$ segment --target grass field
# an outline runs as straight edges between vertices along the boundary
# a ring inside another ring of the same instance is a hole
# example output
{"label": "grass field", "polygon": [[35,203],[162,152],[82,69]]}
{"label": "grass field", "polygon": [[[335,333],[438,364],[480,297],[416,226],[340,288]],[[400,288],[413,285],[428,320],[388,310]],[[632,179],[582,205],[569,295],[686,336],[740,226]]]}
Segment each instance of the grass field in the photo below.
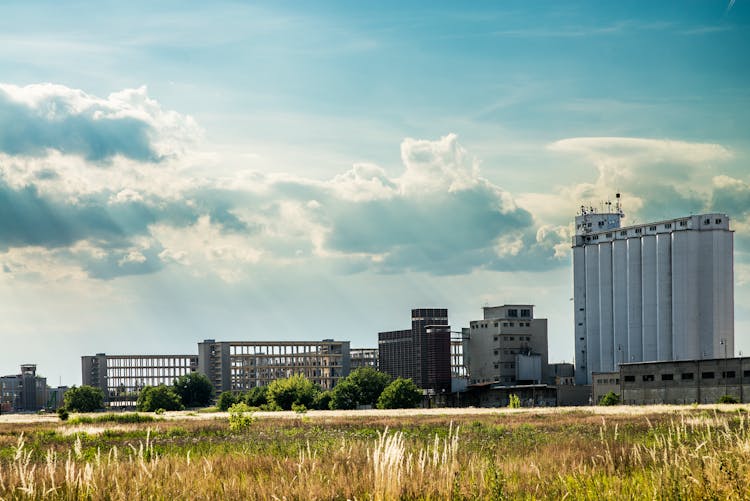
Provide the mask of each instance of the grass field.
{"label": "grass field", "polygon": [[497,410],[463,409],[459,410],[279,413],[259,414],[231,426],[226,413],[180,413],[134,418],[93,415],[63,423],[52,418],[3,416],[0,426],[0,499],[568,499],[750,499],[750,420],[747,406],[645,407]]}

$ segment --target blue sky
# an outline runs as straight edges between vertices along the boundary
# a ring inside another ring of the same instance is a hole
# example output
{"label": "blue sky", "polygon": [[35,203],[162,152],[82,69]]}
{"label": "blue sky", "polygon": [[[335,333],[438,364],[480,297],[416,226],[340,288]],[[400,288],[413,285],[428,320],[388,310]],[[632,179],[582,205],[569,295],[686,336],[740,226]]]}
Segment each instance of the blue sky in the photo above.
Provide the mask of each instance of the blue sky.
{"label": "blue sky", "polygon": [[16,2],[0,6],[0,337],[0,373],[14,373],[21,363],[35,363],[52,382],[80,383],[80,355],[97,353],[193,352],[201,339],[350,339],[353,346],[376,346],[376,332],[406,327],[411,307],[446,307],[456,330],[479,316],[484,304],[534,303],[537,316],[549,318],[550,361],[573,360],[569,235],[575,210],[582,202],[599,203],[621,190],[628,223],[714,210],[728,213],[735,222],[736,350],[750,351],[750,169],[749,5],[745,1],[717,2],[378,2],[278,2],[259,4],[240,2]]}

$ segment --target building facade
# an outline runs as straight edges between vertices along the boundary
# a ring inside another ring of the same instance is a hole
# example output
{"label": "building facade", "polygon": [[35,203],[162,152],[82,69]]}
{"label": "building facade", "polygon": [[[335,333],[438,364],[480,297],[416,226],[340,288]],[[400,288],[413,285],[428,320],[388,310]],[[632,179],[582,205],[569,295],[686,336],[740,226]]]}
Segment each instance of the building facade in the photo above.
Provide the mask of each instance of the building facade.
{"label": "building facade", "polygon": [[42,409],[51,408],[48,404],[48,389],[46,378],[36,375],[36,365],[32,364],[23,364],[19,374],[0,377],[0,411],[5,412],[32,411],[38,411]]}
{"label": "building facade", "polygon": [[378,334],[379,364],[380,370],[394,377],[412,378],[416,385],[424,390],[438,393],[451,392],[451,335],[447,309],[429,308],[412,309],[412,328],[408,330],[382,332]]}
{"label": "building facade", "polygon": [[348,375],[351,367],[349,341],[336,341],[329,339],[321,341],[240,341],[220,342],[211,339],[198,343],[198,370],[210,379],[217,395],[225,391],[239,392],[266,385],[275,380],[301,374],[324,389],[332,389],[338,381]]}
{"label": "building facade", "polygon": [[662,404],[716,403],[723,395],[729,395],[744,403],[750,402],[750,357],[733,357],[660,362],[621,364],[620,369],[620,394],[622,403],[635,405]]}
{"label": "building facade", "polygon": [[547,319],[534,318],[533,305],[503,305],[483,308],[484,312],[483,319],[470,322],[468,337],[464,339],[464,356],[471,384],[486,383],[498,383],[506,385],[527,384],[540,384],[548,380]]}
{"label": "building facade", "polygon": [[625,227],[619,227],[623,215],[618,203],[614,210],[604,211],[583,208],[576,218],[576,231],[573,240],[575,360],[577,384],[590,384],[592,372],[612,372],[622,363],[648,361],[711,358],[734,353],[733,236],[727,215],[711,213]]}
{"label": "building facade", "polygon": [[135,406],[140,391],[144,386],[172,385],[176,378],[198,371],[198,357],[194,355],[107,355],[103,352],[92,356],[82,356],[82,384],[100,388],[104,393],[105,405],[111,408],[130,408]]}
{"label": "building facade", "polygon": [[378,370],[378,348],[350,348],[351,370],[353,371],[358,368],[369,367]]}

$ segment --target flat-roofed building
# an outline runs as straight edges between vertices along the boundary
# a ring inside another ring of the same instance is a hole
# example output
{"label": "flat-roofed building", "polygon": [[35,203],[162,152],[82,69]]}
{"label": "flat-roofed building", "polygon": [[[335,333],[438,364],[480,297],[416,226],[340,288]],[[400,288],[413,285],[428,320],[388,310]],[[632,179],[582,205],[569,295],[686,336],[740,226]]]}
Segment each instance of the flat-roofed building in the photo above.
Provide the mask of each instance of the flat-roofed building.
{"label": "flat-roofed building", "polygon": [[100,353],[93,356],[82,356],[82,384],[100,388],[104,393],[105,405],[111,408],[130,408],[135,406],[140,391],[144,386],[172,385],[176,378],[198,371],[198,355],[108,355],[104,353]]}
{"label": "flat-roofed building", "polygon": [[275,380],[300,374],[324,389],[332,389],[340,379],[348,375],[351,367],[349,341],[337,341],[330,339],[319,341],[217,341],[209,339],[198,344],[198,369],[212,381],[216,394],[226,391],[239,392],[266,385]]}
{"label": "flat-roofed building", "polygon": [[358,368],[365,367],[370,367],[378,370],[378,348],[350,348],[351,370],[353,371]]}

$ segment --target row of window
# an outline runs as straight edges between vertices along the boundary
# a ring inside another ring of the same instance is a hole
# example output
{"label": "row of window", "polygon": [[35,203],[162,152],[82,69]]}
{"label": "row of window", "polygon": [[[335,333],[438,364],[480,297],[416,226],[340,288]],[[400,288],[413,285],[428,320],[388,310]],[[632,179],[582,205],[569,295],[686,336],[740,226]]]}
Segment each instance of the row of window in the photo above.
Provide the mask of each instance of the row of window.
{"label": "row of window", "polygon": [[[716,379],[718,374],[723,379],[732,379],[736,377],[736,371],[725,371],[718,373],[711,371],[700,372],[701,380],[707,380]],[[674,374],[670,373],[660,374],[660,381],[672,381],[675,379]],[[681,380],[695,380],[695,375],[691,372],[679,374]],[[643,382],[651,382],[655,381],[655,375],[651,374],[645,374],[641,376]],[[624,375],[624,382],[635,382],[637,376],[633,375]],[[747,377],[750,378],[750,370],[743,370],[743,377]]]}

